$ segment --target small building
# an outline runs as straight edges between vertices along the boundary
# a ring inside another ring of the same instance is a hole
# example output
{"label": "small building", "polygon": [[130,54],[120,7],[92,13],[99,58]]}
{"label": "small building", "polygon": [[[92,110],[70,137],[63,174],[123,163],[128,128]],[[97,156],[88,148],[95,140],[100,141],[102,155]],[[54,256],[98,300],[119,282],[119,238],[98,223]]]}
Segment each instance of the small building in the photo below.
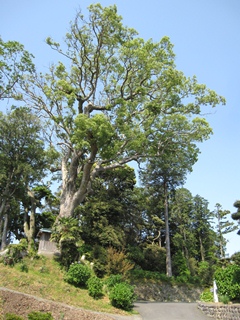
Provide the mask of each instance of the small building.
{"label": "small building", "polygon": [[51,229],[43,228],[41,229],[40,229],[37,235],[37,236],[39,239],[39,241],[38,254],[45,255],[59,255],[60,253],[59,249],[57,247],[56,243],[50,240],[51,236]]}

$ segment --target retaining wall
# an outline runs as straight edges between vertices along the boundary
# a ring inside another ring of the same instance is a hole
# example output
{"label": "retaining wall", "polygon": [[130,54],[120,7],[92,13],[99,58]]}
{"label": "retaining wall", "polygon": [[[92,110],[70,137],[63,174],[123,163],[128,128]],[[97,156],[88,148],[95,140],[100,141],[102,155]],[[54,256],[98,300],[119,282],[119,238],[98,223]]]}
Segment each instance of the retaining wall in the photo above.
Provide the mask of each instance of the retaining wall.
{"label": "retaining wall", "polygon": [[219,303],[208,303],[198,302],[198,307],[204,314],[217,320],[239,320],[240,318],[240,304],[230,304],[226,305]]}

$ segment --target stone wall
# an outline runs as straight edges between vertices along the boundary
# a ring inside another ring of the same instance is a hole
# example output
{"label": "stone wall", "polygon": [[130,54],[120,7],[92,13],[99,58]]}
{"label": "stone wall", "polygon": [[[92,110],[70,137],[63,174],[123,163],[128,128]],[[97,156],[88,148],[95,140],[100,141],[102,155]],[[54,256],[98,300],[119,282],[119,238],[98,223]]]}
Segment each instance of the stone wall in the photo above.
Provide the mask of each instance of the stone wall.
{"label": "stone wall", "polygon": [[217,320],[239,320],[240,318],[240,304],[230,304],[226,305],[219,303],[208,303],[198,302],[198,307],[204,314]]}
{"label": "stone wall", "polygon": [[200,296],[203,290],[204,289],[180,285],[176,286],[169,284],[161,283],[163,284],[147,283],[142,284],[135,284],[135,292],[138,300],[152,301],[165,302],[195,302],[200,300]]}

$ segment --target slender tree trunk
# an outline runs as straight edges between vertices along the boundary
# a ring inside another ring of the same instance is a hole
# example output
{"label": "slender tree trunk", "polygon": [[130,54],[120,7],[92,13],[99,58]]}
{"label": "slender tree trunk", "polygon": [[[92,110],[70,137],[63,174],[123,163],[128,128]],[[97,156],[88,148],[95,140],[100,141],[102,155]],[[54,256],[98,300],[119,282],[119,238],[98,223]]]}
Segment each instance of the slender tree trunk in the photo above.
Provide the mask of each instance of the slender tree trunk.
{"label": "slender tree trunk", "polygon": [[[33,246],[34,248],[34,243],[35,227],[35,223],[36,205],[36,200],[34,194],[34,192],[30,190],[28,190],[28,196],[30,197],[31,201],[31,206],[30,217],[28,220],[28,207],[25,208],[24,221],[24,232],[27,238],[28,242],[28,250],[30,250]],[[28,221],[29,219],[29,223]]]}
{"label": "slender tree trunk", "polygon": [[7,240],[8,226],[8,222],[9,218],[8,213],[5,213],[4,218],[4,224],[3,228],[2,237],[1,250],[4,250],[6,248],[7,244]]}
{"label": "slender tree trunk", "polygon": [[203,246],[201,235],[199,235],[200,250],[201,260],[201,261],[205,261],[204,247]]}
{"label": "slender tree trunk", "polygon": [[[3,218],[1,218],[0,223],[0,239],[2,239],[3,228],[3,224],[4,222]],[[0,251],[1,249],[1,243],[0,245]]]}
{"label": "slender tree trunk", "polygon": [[220,254],[220,258],[224,258],[225,255],[223,247],[223,237],[221,229],[221,218],[219,210],[219,207],[217,207],[217,212],[218,226],[219,240]]}
{"label": "slender tree trunk", "polygon": [[166,252],[166,275],[169,277],[173,276],[172,275],[172,263],[171,258],[170,239],[169,222],[169,218],[168,199],[168,194],[167,185],[165,182],[164,187],[164,194],[165,200],[164,205],[165,209],[164,213],[165,219],[165,234]]}
{"label": "slender tree trunk", "polygon": [[161,238],[161,229],[159,229],[159,247],[162,247]]}
{"label": "slender tree trunk", "polygon": [[187,239],[185,230],[185,228],[183,232],[184,244],[184,255],[186,259],[188,268],[189,268],[189,253],[186,243],[187,243]]}

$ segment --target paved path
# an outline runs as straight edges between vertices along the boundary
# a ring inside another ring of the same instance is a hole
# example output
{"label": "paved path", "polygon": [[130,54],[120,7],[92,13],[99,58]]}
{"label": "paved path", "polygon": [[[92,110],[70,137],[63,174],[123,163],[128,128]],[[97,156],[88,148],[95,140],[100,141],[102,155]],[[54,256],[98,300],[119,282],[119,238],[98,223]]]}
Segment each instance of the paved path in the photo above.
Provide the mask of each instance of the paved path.
{"label": "paved path", "polygon": [[134,304],[135,306],[134,310],[138,311],[141,316],[142,320],[210,320],[210,318],[202,313],[197,307],[197,303],[164,303],[152,302],[154,303],[148,302],[138,302]]}

